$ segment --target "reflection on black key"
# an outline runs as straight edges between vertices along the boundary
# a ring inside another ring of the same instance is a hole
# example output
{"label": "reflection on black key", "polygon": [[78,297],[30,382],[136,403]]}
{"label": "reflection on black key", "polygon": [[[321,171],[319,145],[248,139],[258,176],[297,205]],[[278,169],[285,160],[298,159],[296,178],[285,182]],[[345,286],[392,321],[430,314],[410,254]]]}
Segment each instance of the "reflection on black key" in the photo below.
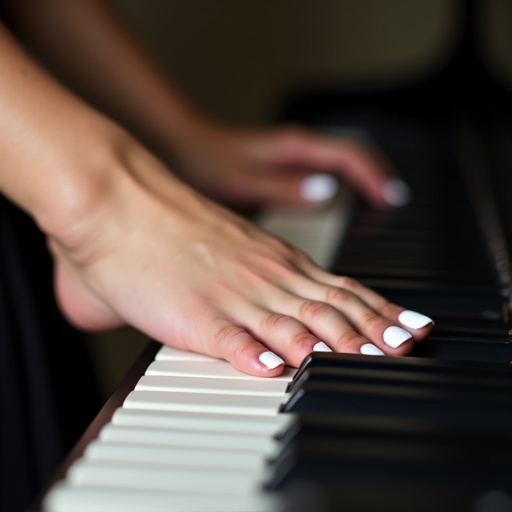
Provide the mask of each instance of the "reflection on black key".
{"label": "reflection on black key", "polygon": [[[350,354],[314,352],[308,356],[296,373],[291,385],[300,378],[303,372],[315,368],[334,368],[379,369],[384,372],[389,371],[403,371],[439,374],[445,374],[465,376],[469,378],[476,376],[492,378],[512,378],[512,366],[505,364],[495,364],[491,362],[475,361],[464,361],[464,362],[407,357],[402,358],[366,356]],[[420,346],[430,342],[426,341],[416,345]]]}

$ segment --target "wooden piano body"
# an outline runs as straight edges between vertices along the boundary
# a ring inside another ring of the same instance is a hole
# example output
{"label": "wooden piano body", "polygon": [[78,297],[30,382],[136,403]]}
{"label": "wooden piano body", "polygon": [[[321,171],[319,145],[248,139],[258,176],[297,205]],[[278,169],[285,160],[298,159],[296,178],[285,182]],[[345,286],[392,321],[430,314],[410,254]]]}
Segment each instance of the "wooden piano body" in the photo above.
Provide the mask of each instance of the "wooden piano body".
{"label": "wooden piano body", "polygon": [[[258,219],[261,225],[300,246],[321,264],[358,278],[400,304],[427,313],[437,321],[431,338],[417,345],[411,358],[317,354],[279,380],[253,380],[232,370],[227,363],[168,349],[149,348],[75,449],[40,504],[46,512],[102,510],[282,512],[454,511],[493,512],[512,510],[512,340],[510,336],[510,285],[509,258],[488,174],[490,169],[509,164],[496,142],[509,128],[511,101],[506,93],[487,78],[475,57],[472,33],[467,31],[452,64],[426,84],[384,91],[316,93],[293,103],[285,115],[324,129],[363,133],[388,153],[412,188],[413,202],[402,209],[376,213],[347,192],[330,209],[307,218],[295,212],[266,212]],[[322,239],[304,237],[297,224]],[[492,97],[500,101],[497,109],[487,101]]]}

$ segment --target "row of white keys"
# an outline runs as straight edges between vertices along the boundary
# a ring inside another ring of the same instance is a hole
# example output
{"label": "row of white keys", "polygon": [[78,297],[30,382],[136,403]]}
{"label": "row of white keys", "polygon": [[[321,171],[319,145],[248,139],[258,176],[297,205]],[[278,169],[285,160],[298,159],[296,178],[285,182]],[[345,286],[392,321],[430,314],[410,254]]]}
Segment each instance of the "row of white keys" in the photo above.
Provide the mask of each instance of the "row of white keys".
{"label": "row of white keys", "polygon": [[265,463],[277,447],[273,437],[291,421],[290,416],[278,414],[279,406],[285,399],[286,387],[294,372],[288,369],[285,376],[278,379],[266,379],[250,377],[235,370],[226,362],[195,354],[164,347],[109,423],[102,428],[97,439],[87,447],[82,458],[72,464],[64,481],[56,485],[46,497],[44,507],[46,512],[103,511],[178,511],[183,512],[276,511],[280,509],[279,497],[262,492],[261,487],[266,478]]}

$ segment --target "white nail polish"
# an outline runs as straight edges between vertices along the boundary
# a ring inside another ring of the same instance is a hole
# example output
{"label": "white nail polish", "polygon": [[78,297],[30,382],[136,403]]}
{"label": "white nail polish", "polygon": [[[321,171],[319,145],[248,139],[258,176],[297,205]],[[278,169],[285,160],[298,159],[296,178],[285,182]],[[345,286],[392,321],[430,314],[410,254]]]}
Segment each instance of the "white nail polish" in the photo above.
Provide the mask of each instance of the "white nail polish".
{"label": "white nail polish", "polygon": [[284,364],[284,360],[272,352],[268,351],[261,354],[260,354],[259,358],[260,362],[264,365],[269,369],[273,369],[279,366],[280,365]]}
{"label": "white nail polish", "polygon": [[316,343],[313,348],[313,351],[320,352],[332,352],[332,349],[325,344],[326,343],[319,341],[321,342]]}
{"label": "white nail polish", "polygon": [[384,352],[374,345],[369,343],[366,344],[362,346],[361,346],[360,350],[361,354],[368,355],[383,356]]}
{"label": "white nail polish", "polygon": [[338,191],[339,186],[337,179],[333,176],[326,174],[315,174],[317,175],[312,175],[304,179],[301,184],[301,196],[307,201],[315,202],[316,201],[324,201],[333,198]]}
{"label": "white nail polish", "polygon": [[383,335],[383,339],[385,343],[389,346],[393,348],[397,348],[401,345],[406,341],[412,338],[411,334],[405,330],[397,326],[390,326],[384,331]]}
{"label": "white nail polish", "polygon": [[400,313],[398,317],[399,321],[404,325],[409,328],[415,329],[419,329],[433,323],[432,319],[422,314],[415,312],[416,311],[405,310]]}
{"label": "white nail polish", "polygon": [[407,184],[402,180],[397,178],[393,178],[388,181],[384,186],[382,193],[385,200],[391,206],[399,207],[404,206],[410,202],[411,198],[411,193],[409,188]]}

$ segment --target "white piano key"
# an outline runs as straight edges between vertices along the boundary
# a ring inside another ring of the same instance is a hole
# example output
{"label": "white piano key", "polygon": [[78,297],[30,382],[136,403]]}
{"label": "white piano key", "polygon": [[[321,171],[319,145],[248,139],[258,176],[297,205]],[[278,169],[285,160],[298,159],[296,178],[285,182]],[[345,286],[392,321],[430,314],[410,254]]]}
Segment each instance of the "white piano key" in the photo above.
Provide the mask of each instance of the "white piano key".
{"label": "white piano key", "polygon": [[199,447],[232,450],[242,449],[270,454],[275,450],[276,442],[264,434],[226,433],[198,432],[182,430],[148,429],[108,424],[101,429],[99,436],[99,440],[110,442],[142,444],[169,446],[178,446]]}
{"label": "white piano key", "polygon": [[163,466],[140,464],[136,466],[118,462],[82,460],[72,466],[69,470],[67,476],[71,484],[78,485],[121,488],[128,489],[159,490],[227,495],[245,495],[256,493],[261,487],[261,474],[254,470],[228,469],[209,469]]}
{"label": "white piano key", "polygon": [[276,208],[263,211],[256,220],[257,224],[265,230],[270,232],[306,253],[321,267],[326,268],[331,262],[333,250],[338,242],[344,235],[350,217],[348,213],[353,209],[354,192],[346,185],[341,188],[338,198],[325,208],[317,211],[302,211],[292,208]]}
{"label": "white piano key", "polygon": [[167,346],[162,346],[158,351],[155,357],[155,360],[163,360],[184,361],[188,361],[205,362],[209,363],[215,361],[219,361],[219,359],[211,357],[206,355],[179,349]]}
{"label": "white piano key", "polygon": [[169,491],[130,489],[121,489],[86,486],[73,486],[65,483],[56,485],[46,497],[43,505],[45,512],[192,512],[276,512],[282,509],[282,505],[278,497],[270,494],[256,493],[246,496],[223,496]]}
{"label": "white piano key", "polygon": [[140,378],[134,390],[153,391],[166,391],[196,393],[215,394],[274,396],[284,397],[286,390],[287,382],[277,381],[261,382],[261,380],[240,380],[217,378],[206,378],[182,377],[151,375],[146,375]]}
{"label": "white piano key", "polygon": [[123,407],[117,409],[112,418],[112,423],[120,425],[169,429],[183,429],[195,431],[227,432],[239,432],[272,435],[287,428],[293,420],[293,414],[279,414],[275,416],[264,416],[227,414],[214,414],[194,412],[169,411],[138,409]]}
{"label": "white piano key", "polygon": [[275,415],[284,399],[283,397],[267,396],[212,395],[208,394],[152,391],[132,391],[125,400],[123,406],[130,408],[165,410],[170,411],[183,411],[213,413],[259,415]]}
{"label": "white piano key", "polygon": [[94,441],[87,446],[84,455],[85,459],[95,461],[125,462],[134,465],[142,463],[148,464],[172,466],[183,466],[187,467],[253,470],[264,472],[266,458],[264,454],[246,449],[233,450],[178,446],[158,446],[127,443],[116,443],[101,441]]}
{"label": "white piano key", "polygon": [[192,361],[155,361],[150,364],[146,371],[146,375],[162,375],[203,378],[201,377],[230,379],[253,380],[257,380],[263,383],[266,381],[282,381],[289,382],[292,378],[296,370],[292,368],[286,368],[281,376],[266,378],[250,375],[237,370],[225,361],[219,360],[215,360],[207,364],[202,362]]}

